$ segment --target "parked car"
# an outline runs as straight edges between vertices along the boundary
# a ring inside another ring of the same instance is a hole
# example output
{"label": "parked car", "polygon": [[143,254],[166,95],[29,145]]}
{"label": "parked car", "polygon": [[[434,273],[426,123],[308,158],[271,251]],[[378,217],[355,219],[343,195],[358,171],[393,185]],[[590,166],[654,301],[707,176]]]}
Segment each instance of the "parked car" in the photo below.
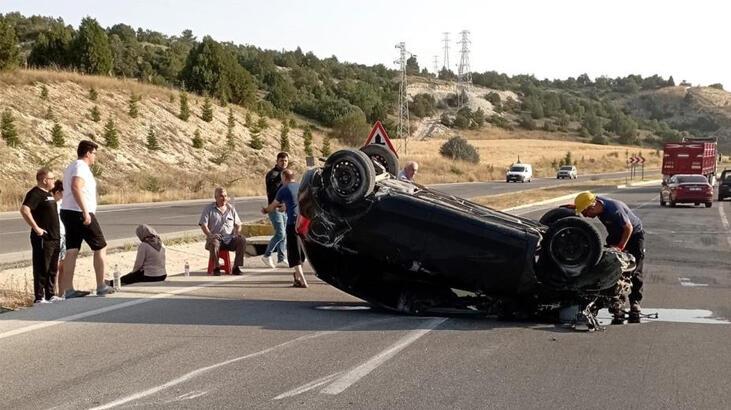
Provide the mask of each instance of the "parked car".
{"label": "parked car", "polygon": [[731,197],[731,169],[726,169],[722,172],[718,182],[718,200],[722,201],[726,198]]}
{"label": "parked car", "polygon": [[569,209],[546,224],[499,211],[407,181],[398,180],[360,150],[344,149],[331,155],[322,167],[308,170],[303,177],[298,195],[301,215],[307,221],[300,233],[307,256],[318,278],[341,290],[378,306],[406,313],[418,314],[454,308],[491,314],[512,314],[518,312],[530,315],[553,314],[563,307],[579,305],[587,317],[608,302],[607,290],[613,288],[623,273],[634,268],[632,255],[605,247],[596,228]]}
{"label": "parked car", "polygon": [[662,183],[660,195],[660,205],[665,206],[669,204],[671,207],[675,207],[677,203],[694,203],[696,206],[702,203],[707,207],[711,207],[713,203],[713,188],[705,176],[698,174],[681,174],[674,175]]}
{"label": "parked car", "polygon": [[575,179],[577,178],[577,170],[575,166],[571,165],[564,165],[566,166],[561,166],[557,172],[556,178],[558,179],[562,179],[566,178]]}
{"label": "parked car", "polygon": [[506,173],[506,182],[531,182],[533,174],[532,171],[532,166],[529,164],[516,163],[511,166]]}

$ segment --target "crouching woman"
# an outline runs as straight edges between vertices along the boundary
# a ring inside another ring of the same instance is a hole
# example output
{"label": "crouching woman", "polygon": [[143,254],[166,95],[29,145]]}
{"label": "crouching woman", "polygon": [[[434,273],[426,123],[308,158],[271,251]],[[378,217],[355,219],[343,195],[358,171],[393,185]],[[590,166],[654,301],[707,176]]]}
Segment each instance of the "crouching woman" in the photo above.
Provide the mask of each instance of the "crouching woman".
{"label": "crouching woman", "polygon": [[136,227],[136,234],[141,242],[138,248],[135,262],[131,273],[125,275],[121,277],[121,282],[122,286],[140,282],[153,282],[164,281],[166,278],[166,249],[155,229],[148,225],[143,224]]}

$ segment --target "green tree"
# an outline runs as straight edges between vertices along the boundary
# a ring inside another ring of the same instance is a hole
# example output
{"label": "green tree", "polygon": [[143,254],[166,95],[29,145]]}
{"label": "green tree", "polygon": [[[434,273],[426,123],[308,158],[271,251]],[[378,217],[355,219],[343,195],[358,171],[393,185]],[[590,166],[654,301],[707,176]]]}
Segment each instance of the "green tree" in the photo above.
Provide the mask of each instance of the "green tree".
{"label": "green tree", "polygon": [[28,57],[28,65],[38,67],[53,66],[65,68],[72,65],[71,50],[74,33],[73,28],[65,26],[62,21],[54,21],[48,31],[41,32],[34,43]]}
{"label": "green tree", "polygon": [[246,112],[245,119],[245,127],[249,129],[253,126],[253,121],[250,112]]}
{"label": "green tree", "polygon": [[113,56],[108,37],[104,29],[98,24],[96,20],[90,17],[85,17],[81,22],[73,46],[77,66],[83,71],[90,74],[98,74],[107,75],[112,71],[113,65]]}
{"label": "green tree", "polygon": [[101,115],[97,105],[94,105],[90,110],[90,118],[95,122],[99,122],[101,119]]}
{"label": "green tree", "polygon": [[207,122],[211,122],[213,119],[213,110],[209,96],[204,99],[204,103],[202,109],[201,115],[201,119]]}
{"label": "green tree", "polygon": [[468,143],[468,141],[461,137],[456,136],[451,138],[440,147],[440,154],[445,157],[454,160],[463,160],[475,164],[479,163],[479,154],[475,147]]}
{"label": "green tree", "polygon": [[229,112],[227,122],[227,133],[226,137],[227,141],[227,145],[232,148],[235,146],[235,136],[234,132],[235,124],[235,119],[232,108],[229,107]]}
{"label": "green tree", "polygon": [[251,130],[251,138],[249,144],[250,147],[256,150],[260,150],[263,148],[264,144],[260,134],[262,130],[257,127],[253,127],[255,128]]}
{"label": "green tree", "polygon": [[0,71],[11,70],[16,68],[20,62],[20,51],[18,47],[18,41],[15,30],[12,26],[0,19]]}
{"label": "green tree", "polygon": [[110,148],[114,149],[119,148],[119,143],[118,132],[116,128],[115,124],[111,116],[106,123],[104,129],[103,133],[103,137],[105,141],[105,145]]}
{"label": "green tree", "polygon": [[595,114],[593,110],[591,110],[586,113],[582,122],[582,126],[590,135],[594,136],[598,136],[602,134],[602,122],[600,118]]}
{"label": "green tree", "polygon": [[339,139],[345,144],[351,146],[359,146],[367,136],[370,128],[362,111],[356,107],[356,109],[345,115],[337,119],[332,130],[332,136]]}
{"label": "green tree", "polygon": [[15,120],[10,109],[6,108],[3,112],[0,121],[0,135],[9,147],[15,147],[19,145],[19,140],[17,131],[14,124]]}
{"label": "green tree", "polygon": [[290,149],[290,143],[288,135],[289,131],[289,126],[285,123],[283,123],[281,128],[280,137],[280,150],[283,151],[288,152]]}
{"label": "green tree", "polygon": [[202,149],[203,147],[203,140],[201,136],[199,128],[194,131],[194,136],[192,140],[192,144],[193,148],[198,149]]}
{"label": "green tree", "polygon": [[323,139],[323,141],[322,146],[320,150],[322,155],[326,157],[327,157],[331,154],[330,137],[326,135]]}
{"label": "green tree", "polygon": [[45,114],[45,118],[46,120],[55,121],[55,115],[53,111],[52,106],[49,105]]}
{"label": "green tree", "polygon": [[52,144],[57,147],[63,147],[65,144],[65,136],[61,126],[59,123],[55,122],[51,132],[52,140]]}
{"label": "green tree", "polygon": [[308,156],[313,156],[313,150],[312,146],[313,136],[311,131],[309,127],[306,127],[303,133],[303,138],[305,155]]}
{"label": "green tree", "polygon": [[88,98],[92,101],[97,101],[98,95],[98,93],[94,87],[93,85],[89,90]]}
{"label": "green tree", "polygon": [[129,100],[128,105],[129,108],[128,113],[131,118],[137,118],[139,114],[139,112],[137,102],[139,101],[139,97],[132,93]]}
{"label": "green tree", "polygon": [[413,55],[407,59],[406,64],[406,71],[407,75],[415,75],[419,74],[419,65],[416,56]]}
{"label": "green tree", "polygon": [[485,119],[485,114],[482,108],[478,107],[478,109],[472,113],[472,123],[475,129],[476,128],[480,128],[484,125]]}
{"label": "green tree", "polygon": [[262,116],[258,119],[258,120],[255,127],[261,131],[266,130],[268,127],[268,123],[266,117]]}
{"label": "green tree", "polygon": [[190,115],[190,110],[189,108],[187,94],[185,93],[181,93],[180,96],[180,101],[179,105],[180,107],[180,111],[178,117],[179,118],[184,121],[187,121]]}
{"label": "green tree", "polygon": [[40,98],[43,100],[47,100],[49,95],[47,86],[44,84],[42,84],[41,87],[40,94]]}
{"label": "green tree", "polygon": [[153,150],[151,151],[159,150],[160,148],[154,129],[150,127],[147,134],[146,142],[146,146],[148,150]]}
{"label": "green tree", "polygon": [[472,111],[467,107],[462,107],[457,113],[453,122],[454,126],[461,129],[465,129],[469,128],[472,124]]}

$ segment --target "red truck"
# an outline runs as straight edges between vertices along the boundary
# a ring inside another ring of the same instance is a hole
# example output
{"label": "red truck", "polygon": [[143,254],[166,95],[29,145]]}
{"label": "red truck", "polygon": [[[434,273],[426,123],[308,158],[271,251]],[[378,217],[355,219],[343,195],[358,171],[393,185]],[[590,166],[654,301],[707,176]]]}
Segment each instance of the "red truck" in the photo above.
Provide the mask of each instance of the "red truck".
{"label": "red truck", "polygon": [[715,140],[705,139],[685,139],[681,142],[669,142],[664,144],[663,154],[662,171],[664,181],[677,174],[696,174],[705,176],[711,185],[715,184],[717,159],[718,158],[717,143]]}

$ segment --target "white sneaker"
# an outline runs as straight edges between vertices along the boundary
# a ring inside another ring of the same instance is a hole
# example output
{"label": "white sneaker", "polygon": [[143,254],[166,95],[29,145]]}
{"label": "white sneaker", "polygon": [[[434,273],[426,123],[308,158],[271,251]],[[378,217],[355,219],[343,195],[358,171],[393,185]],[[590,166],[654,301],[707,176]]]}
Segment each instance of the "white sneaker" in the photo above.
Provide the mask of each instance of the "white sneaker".
{"label": "white sneaker", "polygon": [[53,295],[49,300],[50,303],[58,302],[60,301],[64,301],[65,299],[61,297]]}
{"label": "white sneaker", "polygon": [[262,260],[266,266],[267,266],[272,269],[275,268],[275,265],[270,255],[269,257],[262,255]]}
{"label": "white sneaker", "polygon": [[38,300],[34,301],[34,304],[50,304],[51,302],[51,301],[44,299],[40,299],[42,300]]}

